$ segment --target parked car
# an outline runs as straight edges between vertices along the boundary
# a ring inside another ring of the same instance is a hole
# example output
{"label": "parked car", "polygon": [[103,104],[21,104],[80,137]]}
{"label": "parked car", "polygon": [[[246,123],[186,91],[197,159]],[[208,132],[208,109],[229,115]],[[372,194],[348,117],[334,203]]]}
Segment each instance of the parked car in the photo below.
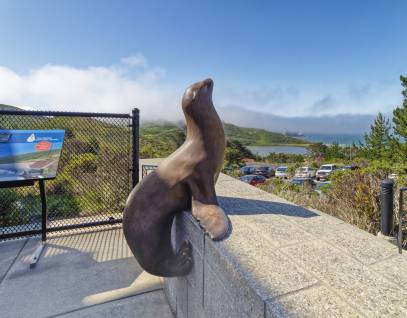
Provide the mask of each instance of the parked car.
{"label": "parked car", "polygon": [[252,165],[247,165],[249,166],[244,166],[240,168],[240,171],[242,175],[247,175],[256,173],[255,172],[257,167]]}
{"label": "parked car", "polygon": [[314,181],[313,178],[306,177],[304,178],[294,177],[291,181],[290,179],[290,183],[297,185],[304,186],[304,185],[308,185],[312,187],[316,186]]}
{"label": "parked car", "polygon": [[278,166],[275,172],[275,176],[278,178],[287,179],[289,175],[288,174],[288,167],[286,166],[280,166],[279,168]]}
{"label": "parked car", "polygon": [[340,168],[340,170],[354,170],[359,169],[359,166],[352,164],[348,165],[346,165]]}
{"label": "parked car", "polygon": [[326,165],[322,165],[316,173],[316,178],[318,181],[321,180],[327,180],[330,174],[334,171],[338,169],[337,165],[335,164],[324,164]]}
{"label": "parked car", "polygon": [[257,175],[261,175],[267,178],[269,178],[275,175],[275,170],[270,166],[260,166],[256,168],[255,173]]}
{"label": "parked car", "polygon": [[316,175],[316,170],[310,167],[306,166],[305,166],[297,169],[294,176],[296,178],[314,178]]}
{"label": "parked car", "polygon": [[260,175],[245,175],[241,177],[240,176],[240,180],[251,185],[256,186],[257,184],[261,184],[266,182],[266,178],[264,176]]}

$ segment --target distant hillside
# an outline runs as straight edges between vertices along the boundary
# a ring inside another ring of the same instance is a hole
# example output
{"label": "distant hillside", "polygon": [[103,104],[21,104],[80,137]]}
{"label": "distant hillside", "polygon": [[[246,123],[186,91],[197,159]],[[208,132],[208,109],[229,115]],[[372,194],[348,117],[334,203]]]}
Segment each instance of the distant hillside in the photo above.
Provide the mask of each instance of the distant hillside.
{"label": "distant hillside", "polygon": [[22,110],[22,109],[17,107],[3,104],[0,104],[0,110]]}
{"label": "distant hillside", "polygon": [[243,145],[258,146],[283,145],[282,144],[299,144],[303,145],[311,143],[310,142],[300,139],[287,136],[283,134],[267,131],[263,129],[247,128],[236,126],[232,124],[224,123],[225,134],[229,140],[236,140],[240,141]]}
{"label": "distant hillside", "polygon": [[[140,129],[141,142],[147,152],[159,152],[165,155],[169,154],[184,142],[186,129],[182,122],[176,123],[164,121],[158,122],[143,122]],[[240,127],[232,124],[224,123],[225,134],[228,140],[232,140],[239,141],[242,145],[259,146],[282,145],[303,145],[311,143],[298,138],[290,137],[280,133],[271,132],[263,129],[249,128]],[[21,108],[8,105],[0,104],[0,110],[21,110]],[[54,119],[54,121],[58,121],[58,119]]]}
{"label": "distant hillside", "polygon": [[[149,122],[147,123],[142,123],[140,130],[140,154],[141,158],[160,157],[165,157],[170,154],[184,142],[186,133],[186,127],[180,123],[162,122]],[[232,124],[224,123],[226,138],[230,141],[237,141],[244,145],[258,146],[281,145],[305,145],[310,143],[308,141],[286,136],[283,134],[271,132],[261,129],[239,127]]]}
{"label": "distant hillside", "polygon": [[166,123],[150,123],[142,124],[140,131],[140,154],[141,158],[164,157],[169,155],[184,142],[185,138],[185,130],[177,125],[173,123],[164,122]]}

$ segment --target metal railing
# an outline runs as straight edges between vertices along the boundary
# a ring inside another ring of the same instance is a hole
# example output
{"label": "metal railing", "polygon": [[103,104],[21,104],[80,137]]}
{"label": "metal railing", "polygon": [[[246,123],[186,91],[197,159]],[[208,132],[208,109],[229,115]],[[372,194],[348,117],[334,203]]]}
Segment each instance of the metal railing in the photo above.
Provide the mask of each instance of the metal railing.
{"label": "metal railing", "polygon": [[42,220],[41,202],[39,188],[32,186],[9,188],[0,188],[0,239],[39,234],[45,223],[47,232],[58,231],[82,227],[112,224],[121,222],[123,209],[128,195],[132,188],[139,180],[139,109],[133,109],[132,115],[126,114],[91,113],[39,111],[0,110],[0,129],[65,129],[65,139],[59,164],[57,177],[53,180],[48,180],[45,185],[48,215],[46,221]]}

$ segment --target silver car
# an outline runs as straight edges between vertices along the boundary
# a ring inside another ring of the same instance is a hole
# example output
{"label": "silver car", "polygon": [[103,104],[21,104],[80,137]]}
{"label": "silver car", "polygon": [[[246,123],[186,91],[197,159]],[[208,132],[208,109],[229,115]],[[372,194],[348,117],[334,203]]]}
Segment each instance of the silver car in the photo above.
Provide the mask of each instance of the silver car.
{"label": "silver car", "polygon": [[277,168],[275,172],[275,177],[285,179],[287,179],[289,175],[288,174],[288,167],[286,166],[281,166],[277,167]]}
{"label": "silver car", "polygon": [[294,176],[296,178],[314,178],[316,175],[316,170],[310,167],[306,166],[305,166],[297,169]]}
{"label": "silver car", "polygon": [[334,171],[338,169],[337,165],[335,164],[325,164],[320,167],[316,174],[316,179],[319,180],[327,180],[330,174]]}

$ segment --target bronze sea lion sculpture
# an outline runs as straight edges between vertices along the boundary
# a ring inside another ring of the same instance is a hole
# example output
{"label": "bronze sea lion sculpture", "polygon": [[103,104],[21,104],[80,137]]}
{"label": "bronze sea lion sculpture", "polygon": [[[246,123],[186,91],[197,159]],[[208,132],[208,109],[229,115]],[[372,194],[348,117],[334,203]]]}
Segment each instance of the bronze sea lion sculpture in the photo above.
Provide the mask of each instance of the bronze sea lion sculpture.
{"label": "bronze sea lion sculpture", "polygon": [[224,238],[229,231],[229,220],[225,213],[218,205],[214,185],[221,169],[223,162],[225,147],[225,137],[222,123],[212,103],[213,80],[207,79],[196,83],[187,88],[182,99],[182,107],[186,120],[187,134],[184,144],[162,162],[158,168],[143,179],[132,191],[127,200],[123,220],[123,231],[129,247],[143,269],[152,274],[165,277],[180,276],[187,274],[193,265],[190,242],[184,242],[178,251],[174,251],[171,242],[171,229],[174,217],[179,212],[192,208],[192,213],[212,239],[217,240]]}

